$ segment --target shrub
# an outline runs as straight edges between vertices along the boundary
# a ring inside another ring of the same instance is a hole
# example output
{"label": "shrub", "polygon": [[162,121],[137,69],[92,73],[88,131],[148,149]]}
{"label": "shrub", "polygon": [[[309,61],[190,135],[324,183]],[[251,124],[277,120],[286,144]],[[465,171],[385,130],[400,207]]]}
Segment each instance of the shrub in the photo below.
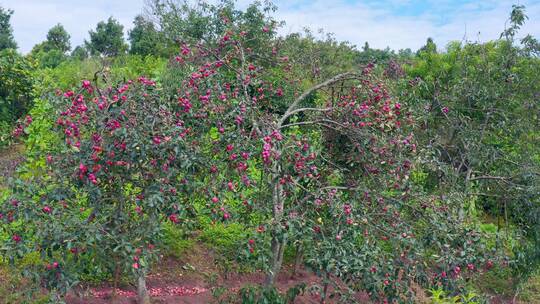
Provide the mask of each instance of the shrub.
{"label": "shrub", "polygon": [[4,128],[8,125],[13,125],[14,122],[25,115],[32,105],[33,97],[34,73],[36,65],[32,60],[29,60],[20,55],[13,49],[0,50],[0,125]]}
{"label": "shrub", "polygon": [[[189,207],[185,199],[189,194],[187,181],[192,173],[192,164],[196,161],[191,155],[181,135],[185,131],[182,125],[160,97],[153,81],[142,77],[134,82],[128,82],[120,87],[100,89],[85,80],[77,92],[69,91],[57,94],[55,104],[68,103],[67,109],[60,114],[56,123],[64,138],[62,146],[46,157],[46,177],[34,176],[29,180],[19,180],[13,187],[13,194],[7,204],[3,204],[1,214],[10,238],[3,248],[3,253],[11,260],[21,259],[26,253],[38,251],[44,266],[25,267],[24,271],[32,274],[37,281],[49,290],[63,294],[79,281],[84,261],[89,258],[111,272],[116,282],[122,273],[130,273],[138,278],[142,299],[147,299],[144,277],[151,262],[155,258],[162,221],[181,222]],[[15,222],[26,223],[18,226],[10,224]]]}

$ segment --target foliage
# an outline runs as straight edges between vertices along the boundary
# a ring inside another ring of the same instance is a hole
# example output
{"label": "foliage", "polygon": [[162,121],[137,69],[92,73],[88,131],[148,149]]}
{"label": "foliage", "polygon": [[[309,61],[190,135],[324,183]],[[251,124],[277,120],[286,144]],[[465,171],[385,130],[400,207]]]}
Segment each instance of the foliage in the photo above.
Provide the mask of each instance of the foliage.
{"label": "foliage", "polygon": [[35,63],[31,60],[25,58],[12,49],[0,50],[0,123],[12,126],[14,122],[25,115],[32,105],[34,77]]}
{"label": "foliage", "polygon": [[254,304],[267,304],[265,303],[286,304],[295,303],[297,297],[305,293],[307,285],[302,283],[288,289],[286,293],[283,293],[275,287],[269,287],[249,285],[243,287],[236,293],[232,292],[228,292],[223,288],[216,288],[212,291],[216,303],[231,303]]}
{"label": "foliage", "polygon": [[87,58],[88,58],[88,53],[87,49],[83,46],[79,45],[80,46],[75,47],[71,54],[71,57],[77,60],[79,60],[81,61]]}
{"label": "foliage", "polygon": [[358,62],[363,64],[374,63],[383,63],[395,57],[394,52],[387,47],[385,50],[374,49],[370,47],[368,42],[365,43],[358,57]]}
{"label": "foliage", "polygon": [[237,254],[237,250],[241,242],[246,240],[247,234],[244,226],[238,223],[225,224],[219,223],[218,223],[204,227],[199,237],[199,239],[207,244],[211,247],[216,249],[223,253],[233,256]]}
{"label": "foliage", "polygon": [[179,257],[201,240],[222,256],[215,263],[226,273],[238,262],[261,267],[265,274],[265,286],[245,288],[227,300],[248,303],[289,303],[307,287],[298,287],[285,296],[275,288],[276,275],[281,271],[284,257],[320,276],[320,286],[313,286],[322,301],[335,296],[345,303],[366,292],[375,302],[412,302],[428,289],[434,303],[474,303],[481,300],[474,287],[488,293],[521,294],[540,264],[540,237],[538,93],[540,89],[538,43],[533,37],[515,38],[527,18],[523,6],[515,6],[501,39],[485,43],[453,42],[439,50],[430,37],[418,52],[371,49],[367,43],[361,51],[329,34],[305,32],[278,37],[280,23],[271,16],[276,9],[270,2],[252,4],[240,11],[231,0],[193,5],[187,1],[148,1],[155,23],[138,15],[129,34],[131,51],[126,55],[121,26],[113,19],[99,23],[90,40],[67,56],[69,35],[59,27],[25,59],[12,50],[3,51],[0,63],[2,101],[18,110],[3,113],[0,128],[26,135],[26,161],[1,197],[0,209],[2,257],[35,284],[59,298],[82,281],[137,279],[140,301],[148,302],[145,277],[160,253]]}
{"label": "foliage", "polygon": [[538,114],[538,75],[535,71],[540,67],[538,58],[529,56],[513,44],[515,34],[525,20],[521,6],[515,6],[509,21],[510,26],[502,35],[503,39],[482,44],[474,43],[450,43],[445,53],[438,54],[430,41],[418,54],[416,60],[405,68],[410,78],[399,88],[414,106],[420,122],[416,133],[427,154],[423,156],[424,168],[429,171],[433,190],[462,202],[461,217],[471,216],[470,210],[478,210],[497,217],[498,230],[513,223],[519,224],[527,237],[518,239],[520,244],[513,247],[516,269],[525,280],[527,274],[536,269],[539,261],[538,246],[539,209],[540,205],[538,187],[539,170],[537,137],[539,133],[537,124]]}
{"label": "foliage", "polygon": [[178,226],[170,222],[166,222],[163,226],[163,235],[164,253],[178,258],[182,257],[187,252],[194,247],[194,242],[184,230],[179,228]]}
{"label": "foliage", "polygon": [[[101,83],[116,83],[135,78],[141,75],[158,79],[168,62],[164,59],[151,56],[127,55],[106,59],[91,57],[81,61],[76,59],[66,60],[56,67],[48,69],[41,69],[38,73],[38,77],[41,83],[42,93],[47,93],[56,89],[66,90],[78,84],[81,79],[95,79]],[[95,76],[98,71],[102,71],[99,75]]]}
{"label": "foliage", "polygon": [[280,294],[278,290],[274,287],[268,288],[264,288],[254,286],[250,286],[244,287],[239,291],[238,296],[240,303],[251,304],[261,304],[268,303],[283,304],[294,303],[297,296],[304,292],[305,286],[301,285],[290,288],[285,295]]}
{"label": "foliage", "polygon": [[[202,150],[209,162],[203,170],[208,175],[202,195],[207,201],[206,205],[215,221],[235,217],[231,202],[242,201],[247,211],[260,219],[253,228],[255,237],[249,241],[249,252],[259,254],[266,259],[267,284],[272,285],[281,265],[286,244],[302,241],[309,253],[305,262],[324,278],[337,277],[353,290],[368,289],[373,297],[394,299],[412,296],[408,292],[409,285],[420,277],[423,285],[440,281],[450,287],[453,281],[467,275],[459,269],[467,267],[470,272],[482,267],[491,253],[482,253],[484,246],[478,242],[480,233],[460,220],[455,202],[449,200],[439,201],[427,196],[419,208],[409,199],[417,194],[408,182],[409,171],[414,165],[415,142],[408,130],[413,121],[404,104],[392,99],[382,78],[369,66],[359,71],[338,74],[315,85],[293,81],[295,73],[302,72],[271,44],[259,53],[245,46],[273,31],[270,25],[265,25],[250,36],[240,18],[238,23],[231,22],[217,43],[206,45],[185,43],[176,59],[180,71],[194,71],[187,75],[175,97],[179,102],[179,114],[186,127],[197,131],[190,136],[201,135],[194,141],[204,143]],[[277,77],[285,81],[276,85]]]}
{"label": "foliage", "polygon": [[43,304],[49,303],[47,295],[41,293],[29,282],[19,275],[9,272],[9,269],[0,263],[0,299],[2,299],[3,303],[10,304],[22,303]]}
{"label": "foliage", "polygon": [[431,289],[432,296],[431,297],[432,299],[434,304],[450,304],[454,303],[473,304],[477,304],[480,303],[476,301],[477,295],[473,293],[468,293],[464,295],[460,295],[452,297],[448,297],[446,292],[441,288],[440,287],[437,289]]}
{"label": "foliage", "polygon": [[437,46],[434,42],[432,38],[427,38],[426,43],[426,44],[417,51],[417,55],[422,56],[422,55],[426,56],[426,54],[430,54],[437,53]]}
{"label": "foliage", "polygon": [[283,56],[287,56],[291,63],[295,65],[294,71],[298,72],[298,77],[303,79],[304,82],[308,82],[312,84],[329,78],[342,71],[353,69],[357,62],[360,53],[350,44],[346,42],[338,42],[332,34],[325,34],[320,31],[321,38],[315,36],[308,29],[302,34],[296,33],[287,35],[283,40],[280,46],[280,52]]}
{"label": "foliage", "polygon": [[7,49],[17,49],[17,44],[14,39],[13,34],[13,29],[10,23],[11,16],[13,15],[13,11],[8,9],[4,9],[4,8],[0,6],[0,51]]}
{"label": "foliage", "polygon": [[236,8],[234,1],[226,0],[221,0],[214,4],[205,2],[200,2],[193,6],[189,1],[181,0],[182,1],[151,0],[149,3],[149,8],[157,20],[165,37],[169,42],[178,43],[195,43],[199,42],[214,43],[218,41],[222,34],[228,27],[229,23],[237,24],[246,32],[250,47],[264,49],[265,44],[258,44],[265,41],[260,39],[256,39],[259,35],[261,29],[266,25],[269,31],[263,36],[270,37],[278,23],[269,15],[278,8],[270,2],[252,2],[244,11]]}
{"label": "foliage", "polygon": [[133,21],[134,27],[129,32],[129,36],[130,46],[129,53],[144,56],[150,55],[157,56],[161,56],[165,54],[166,46],[163,40],[162,34],[158,32],[153,23],[145,18],[141,15],[137,15]]}
{"label": "foliage", "polygon": [[36,99],[33,107],[29,114],[32,118],[32,122],[28,127],[28,136],[25,141],[27,161],[29,161],[33,158],[38,161],[45,167],[45,155],[57,151],[61,145],[61,138],[57,133],[53,132],[54,126],[54,121],[50,114],[55,112],[53,105],[51,104],[45,99]]}
{"label": "foliage", "polygon": [[38,62],[40,68],[54,68],[58,66],[68,58],[62,51],[56,49],[52,49],[48,51],[44,51],[45,47],[41,47],[47,44],[44,43],[40,45],[36,45],[30,54],[30,57]]}
{"label": "foliage", "polygon": [[70,40],[70,36],[61,24],[57,24],[49,30],[47,34],[46,39],[47,48],[52,50],[53,49],[58,50],[63,53],[67,52],[71,50]]}
{"label": "foliage", "polygon": [[11,203],[2,205],[3,219],[9,223],[29,221],[24,227],[17,225],[5,226],[12,240],[3,246],[3,254],[12,261],[22,257],[26,253],[37,251],[40,255],[42,265],[27,267],[24,271],[29,273],[46,288],[62,294],[78,283],[85,260],[89,257],[96,258],[117,278],[120,273],[130,273],[143,280],[150,263],[155,256],[162,222],[166,219],[176,223],[189,214],[189,204],[186,200],[190,186],[184,181],[189,178],[193,161],[188,150],[182,147],[183,138],[177,135],[181,128],[170,115],[153,82],[142,77],[136,82],[129,82],[117,88],[100,89],[91,85],[89,81],[84,81],[78,92],[68,91],[54,98],[70,103],[56,122],[65,137],[65,144],[59,152],[47,156],[47,175],[41,177],[37,175],[31,180],[18,180],[14,186]]}
{"label": "foliage", "polygon": [[48,31],[46,40],[34,46],[28,56],[36,60],[41,68],[53,68],[57,66],[68,58],[66,52],[70,50],[71,46],[69,41],[70,37],[61,24],[57,24]]}
{"label": "foliage", "polygon": [[89,31],[90,41],[85,41],[86,47],[92,55],[99,55],[107,57],[119,55],[125,53],[128,47],[123,38],[123,26],[118,21],[111,17],[109,17],[107,21],[101,21],[97,24],[95,32],[94,30]]}

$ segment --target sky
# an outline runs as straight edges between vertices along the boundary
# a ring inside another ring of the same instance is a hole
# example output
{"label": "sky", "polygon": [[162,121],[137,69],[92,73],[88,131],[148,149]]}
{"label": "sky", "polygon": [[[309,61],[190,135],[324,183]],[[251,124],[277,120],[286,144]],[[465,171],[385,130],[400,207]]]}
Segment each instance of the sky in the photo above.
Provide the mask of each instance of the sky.
{"label": "sky", "polygon": [[[503,30],[513,4],[521,4],[526,6],[526,14],[530,17],[519,35],[531,34],[540,39],[540,0],[479,0],[475,1],[463,0],[335,0],[331,1],[311,0],[291,1],[275,0],[278,10],[275,14],[276,19],[285,21],[286,25],[279,32],[283,34],[300,31],[306,26],[316,32],[321,28],[327,33],[334,33],[337,40],[345,40],[360,47],[367,41],[371,47],[380,48],[390,47],[395,50],[409,48],[415,50],[424,45],[427,37],[433,37],[439,47],[446,45],[449,41],[456,40],[486,41],[492,39],[496,39]],[[143,12],[145,0],[0,0],[0,6],[14,10],[12,21],[15,36],[21,52],[26,53],[36,44],[44,40],[48,29],[60,22],[71,35],[72,47],[82,44],[88,37],[88,31],[95,28],[98,22],[112,16],[124,25],[125,34],[132,26],[133,17]],[[239,7],[245,7],[251,0],[238,0]]]}

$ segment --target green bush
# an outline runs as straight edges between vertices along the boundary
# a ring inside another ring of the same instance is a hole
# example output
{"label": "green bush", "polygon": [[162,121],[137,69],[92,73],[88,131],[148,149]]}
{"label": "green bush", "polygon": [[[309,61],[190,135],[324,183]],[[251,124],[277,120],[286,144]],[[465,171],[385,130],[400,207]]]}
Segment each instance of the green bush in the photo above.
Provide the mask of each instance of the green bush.
{"label": "green bush", "polygon": [[204,226],[199,238],[202,241],[206,244],[222,253],[234,253],[242,241],[246,240],[247,236],[247,230],[245,226],[239,223],[233,223],[220,223],[208,224]]}
{"label": "green bush", "polygon": [[464,294],[453,296],[448,295],[446,291],[439,287],[438,289],[431,289],[430,291],[432,295],[431,298],[434,304],[456,304],[460,303],[467,304],[478,304],[478,297],[475,293],[471,292]]}
{"label": "green bush", "polygon": [[12,49],[8,49],[0,51],[0,144],[5,141],[6,135],[12,130],[9,130],[16,120],[24,116],[31,107],[33,98],[34,73],[36,66],[35,62],[22,56]]}
{"label": "green bush", "polygon": [[166,60],[161,58],[150,56],[145,57],[138,55],[124,55],[119,57],[104,59],[92,57],[82,60],[73,59],[64,61],[53,68],[44,68],[39,71],[40,78],[44,92],[50,92],[57,88],[64,90],[80,84],[81,80],[86,79],[93,80],[96,73],[103,70],[102,76],[98,80],[104,85],[113,85],[128,79],[135,79],[140,76],[144,76],[158,80],[166,65]]}
{"label": "green bush", "polygon": [[165,254],[178,258],[182,257],[184,253],[185,253],[194,246],[194,240],[187,237],[185,231],[179,227],[167,222],[163,224],[163,240],[164,244]]}
{"label": "green bush", "polygon": [[0,148],[4,146],[7,146],[11,141],[11,136],[12,126],[6,121],[0,121]]}

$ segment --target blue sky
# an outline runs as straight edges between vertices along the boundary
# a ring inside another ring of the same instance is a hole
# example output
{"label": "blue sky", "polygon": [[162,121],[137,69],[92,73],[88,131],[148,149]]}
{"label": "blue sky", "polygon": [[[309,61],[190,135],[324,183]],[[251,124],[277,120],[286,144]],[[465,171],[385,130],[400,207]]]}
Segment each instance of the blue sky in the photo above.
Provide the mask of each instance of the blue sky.
{"label": "blue sky", "polygon": [[[366,40],[374,47],[383,48],[388,46],[394,49],[407,48],[416,49],[423,45],[427,37],[433,37],[438,45],[443,46],[452,40],[463,40],[484,41],[496,38],[502,30],[513,4],[522,4],[526,6],[529,19],[521,34],[529,33],[540,39],[540,0],[482,0],[476,1],[460,0],[373,0],[293,1],[277,0],[278,10],[276,18],[287,22],[280,34],[296,32],[307,26],[316,32],[319,28],[334,33],[337,39],[344,40],[361,46]],[[125,27],[125,33],[131,27],[134,16],[143,11],[145,0],[0,0],[0,6],[16,11],[12,19],[15,37],[22,52],[27,53],[35,44],[44,40],[47,30],[57,23],[62,23],[71,35],[72,46],[80,45],[88,36],[88,31],[95,27],[96,23],[111,16],[119,20]],[[245,7],[251,0],[238,0],[239,7]]]}

